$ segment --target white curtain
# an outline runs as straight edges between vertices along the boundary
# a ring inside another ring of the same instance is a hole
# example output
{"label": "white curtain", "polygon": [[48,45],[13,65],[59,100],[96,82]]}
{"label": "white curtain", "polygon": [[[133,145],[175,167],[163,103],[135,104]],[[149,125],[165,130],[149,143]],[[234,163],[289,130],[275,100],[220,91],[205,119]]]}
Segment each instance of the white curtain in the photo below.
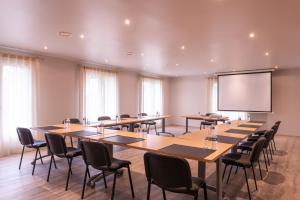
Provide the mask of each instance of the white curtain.
{"label": "white curtain", "polygon": [[115,117],[117,113],[117,74],[114,72],[107,71],[99,69],[87,67],[81,67],[82,87],[81,101],[82,109],[82,117],[86,117],[89,121],[97,121],[98,116],[106,116]]}
{"label": "white curtain", "polygon": [[218,86],[217,77],[209,77],[208,80],[208,111],[212,113],[215,113],[220,114],[220,115],[229,117],[230,120],[236,120],[240,118],[243,120],[246,120],[247,118],[247,113],[245,112],[236,112],[222,111],[218,111],[218,93],[217,95],[218,90]]}
{"label": "white curtain", "polygon": [[37,77],[39,66],[39,62],[37,59],[28,57],[1,54],[0,63],[0,103],[0,156],[3,156],[18,152],[20,149],[20,144],[17,136],[16,127],[31,127],[36,125],[36,103]]}
{"label": "white curtain", "polygon": [[153,78],[142,77],[141,80],[141,107],[141,112],[147,113],[149,115],[155,115],[158,111],[158,113],[163,114],[163,89],[162,80]]}

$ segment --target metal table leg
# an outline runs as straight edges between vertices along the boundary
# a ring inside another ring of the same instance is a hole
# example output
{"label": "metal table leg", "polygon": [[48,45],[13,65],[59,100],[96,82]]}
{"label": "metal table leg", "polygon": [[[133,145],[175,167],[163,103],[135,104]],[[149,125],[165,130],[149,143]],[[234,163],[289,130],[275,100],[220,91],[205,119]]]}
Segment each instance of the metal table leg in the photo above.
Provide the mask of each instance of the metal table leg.
{"label": "metal table leg", "polygon": [[175,135],[169,132],[166,132],[165,129],[165,118],[162,118],[162,131],[157,133],[159,134],[158,135],[161,133],[171,135],[173,137],[175,137]]}

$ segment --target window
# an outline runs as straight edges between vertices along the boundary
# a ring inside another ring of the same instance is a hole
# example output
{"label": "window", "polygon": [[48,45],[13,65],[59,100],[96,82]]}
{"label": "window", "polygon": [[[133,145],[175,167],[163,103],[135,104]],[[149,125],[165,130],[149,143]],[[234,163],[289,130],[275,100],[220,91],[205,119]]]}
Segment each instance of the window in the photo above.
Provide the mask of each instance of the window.
{"label": "window", "polygon": [[162,82],[160,79],[146,78],[142,78],[141,85],[141,111],[148,114],[149,115],[155,115],[158,111],[158,113],[162,114],[163,110],[163,97]]}
{"label": "window", "polygon": [[209,95],[210,93],[209,102],[210,100],[209,112],[220,114],[220,115],[229,117],[230,120],[236,120],[240,118],[243,120],[246,120],[247,118],[247,113],[245,112],[238,112],[222,111],[218,111],[218,99],[217,101],[218,95],[218,83],[216,79],[217,78],[211,77],[208,79],[209,83]]}
{"label": "window", "polygon": [[0,111],[0,155],[6,155],[17,152],[20,146],[17,135],[16,131],[16,127],[33,127],[35,120],[35,94],[34,96],[35,88],[34,81],[36,77],[35,76],[36,60],[29,58],[19,58],[8,56],[2,56],[0,64],[0,83],[1,87],[0,96],[1,96],[0,103],[1,110]]}
{"label": "window", "polygon": [[115,117],[117,113],[117,76],[115,72],[103,71],[103,70],[84,67],[83,72],[84,72],[83,76],[84,80],[83,88],[84,92],[83,116],[85,116],[88,120],[93,121],[97,121],[98,116],[105,116]]}

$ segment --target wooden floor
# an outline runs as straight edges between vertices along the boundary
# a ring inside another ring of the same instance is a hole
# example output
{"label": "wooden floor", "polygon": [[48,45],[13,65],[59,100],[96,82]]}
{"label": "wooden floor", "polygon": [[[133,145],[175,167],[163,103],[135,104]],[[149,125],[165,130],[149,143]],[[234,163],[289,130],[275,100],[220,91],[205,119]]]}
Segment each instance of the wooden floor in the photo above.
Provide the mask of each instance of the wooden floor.
{"label": "wooden floor", "polygon": [[[57,159],[58,170],[53,168],[49,184],[46,181],[49,163],[49,158],[44,158],[44,165],[38,162],[34,176],[31,175],[32,166],[30,163],[34,156],[34,152],[28,152],[24,156],[22,168],[19,172],[18,167],[20,155],[16,155],[0,158],[0,199],[69,199],[80,199],[84,171],[85,167],[81,158],[75,159],[73,163],[73,174],[70,179],[69,187],[68,191],[64,191],[67,172],[67,161],[62,159]],[[255,191],[255,186],[249,170],[250,181],[249,181],[253,199],[266,200],[291,200],[300,199],[300,137],[276,136],[277,150],[273,159],[269,172],[263,171],[264,179],[258,181],[258,191]],[[139,150],[117,148],[114,156],[123,159],[127,159],[133,162],[131,166],[136,199],[146,199],[146,189],[147,184],[144,172],[143,156],[144,152]],[[230,199],[247,199],[247,189],[242,171],[239,171],[236,175],[231,178],[229,184],[224,184],[224,191]],[[112,184],[112,177],[108,176],[108,189],[105,189],[102,181],[98,182],[95,188],[86,187],[85,199],[110,199]],[[115,199],[131,199],[131,195],[127,171],[125,174],[117,179]],[[209,164],[207,171],[207,183],[214,185],[215,181],[215,168],[214,164]],[[167,199],[193,199],[192,197],[180,194],[176,194],[167,192]],[[162,199],[162,195],[161,190],[154,186],[151,193],[151,199]],[[169,131],[174,132],[178,134],[184,131],[184,127],[168,127]],[[192,169],[192,174],[196,177],[197,167],[197,163],[194,161],[189,161]],[[209,191],[209,199],[215,199],[215,193]],[[201,190],[199,199],[203,199],[203,194]],[[256,171],[258,178],[260,172]],[[91,172],[96,173],[96,171]]]}

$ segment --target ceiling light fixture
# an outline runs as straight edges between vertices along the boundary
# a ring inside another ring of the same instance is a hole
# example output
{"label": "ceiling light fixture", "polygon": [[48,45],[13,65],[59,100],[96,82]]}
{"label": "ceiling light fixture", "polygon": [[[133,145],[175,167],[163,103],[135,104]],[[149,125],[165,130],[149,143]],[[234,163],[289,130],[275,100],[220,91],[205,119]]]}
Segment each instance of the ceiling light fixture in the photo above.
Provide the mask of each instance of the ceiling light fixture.
{"label": "ceiling light fixture", "polygon": [[278,68],[277,64],[276,66],[274,66],[275,69],[279,69]]}
{"label": "ceiling light fixture", "polygon": [[269,56],[271,54],[269,52],[265,52],[265,56]]}
{"label": "ceiling light fixture", "polygon": [[179,66],[178,62],[177,64],[174,65]]}
{"label": "ceiling light fixture", "polygon": [[249,34],[249,36],[250,38],[254,38],[255,36],[255,32],[254,34],[253,32]]}
{"label": "ceiling light fixture", "polygon": [[48,50],[48,47],[46,46],[44,46],[44,50]]}
{"label": "ceiling light fixture", "polygon": [[125,19],[124,22],[125,25],[130,25],[131,21],[129,19]]}
{"label": "ceiling light fixture", "polygon": [[182,48],[180,49],[185,50],[185,46],[184,45],[180,47]]}
{"label": "ceiling light fixture", "polygon": [[210,63],[211,61],[212,63],[216,61],[214,59],[210,59]]}
{"label": "ceiling light fixture", "polygon": [[84,34],[80,34],[80,38],[83,39],[84,39],[85,35],[84,37]]}

